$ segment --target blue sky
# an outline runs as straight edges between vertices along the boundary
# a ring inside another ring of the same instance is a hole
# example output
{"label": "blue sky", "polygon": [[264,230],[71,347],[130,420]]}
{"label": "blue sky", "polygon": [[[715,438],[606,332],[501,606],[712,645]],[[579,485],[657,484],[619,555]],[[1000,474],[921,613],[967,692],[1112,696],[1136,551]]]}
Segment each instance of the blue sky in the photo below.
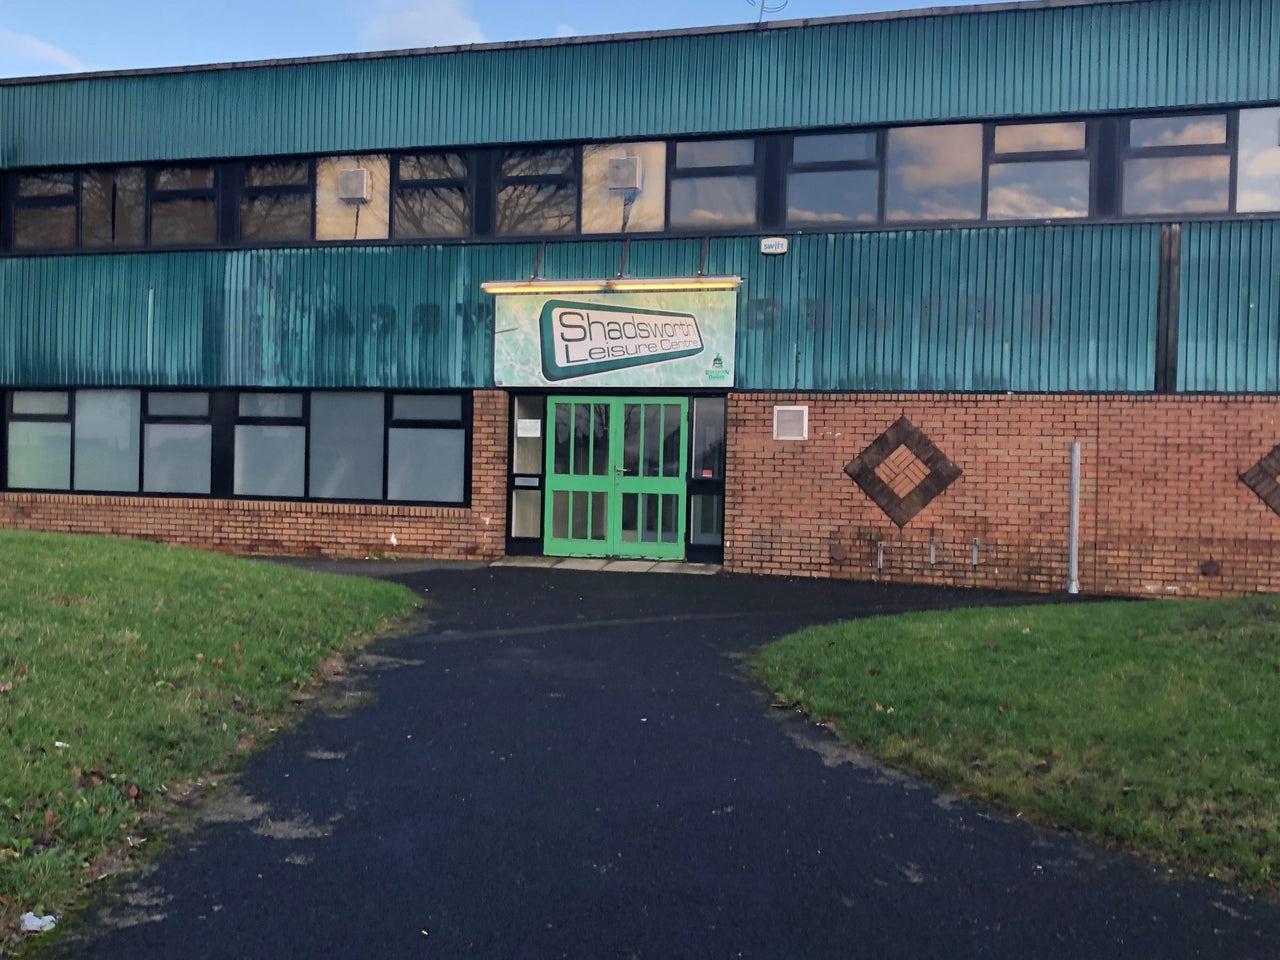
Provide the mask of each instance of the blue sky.
{"label": "blue sky", "polygon": [[[760,9],[748,0],[649,0],[589,3],[577,0],[249,0],[198,3],[182,0],[0,0],[0,77],[306,56],[372,50],[691,27],[755,21]],[[780,9],[783,0],[766,0],[768,20],[797,19],[958,4],[958,0],[793,0]]]}

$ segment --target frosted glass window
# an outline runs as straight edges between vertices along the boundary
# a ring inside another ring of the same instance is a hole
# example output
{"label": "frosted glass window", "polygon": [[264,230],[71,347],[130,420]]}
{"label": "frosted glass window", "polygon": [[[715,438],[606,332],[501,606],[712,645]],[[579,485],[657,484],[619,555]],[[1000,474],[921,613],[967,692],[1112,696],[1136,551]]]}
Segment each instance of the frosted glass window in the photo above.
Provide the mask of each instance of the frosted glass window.
{"label": "frosted glass window", "polygon": [[241,393],[239,397],[239,417],[244,418],[277,418],[298,419],[302,418],[303,404],[302,394],[296,393]]}
{"label": "frosted glass window", "polygon": [[512,525],[511,536],[517,538],[536,538],[541,536],[542,506],[542,494],[540,490],[528,489],[518,489],[513,492],[512,501]]}
{"label": "frosted glass window", "polygon": [[66,416],[69,408],[68,392],[63,391],[22,391],[13,393],[12,406],[14,415],[31,415]]}
{"label": "frosted glass window", "polygon": [[382,393],[344,393],[316,392],[311,395],[310,494],[312,498],[373,500],[382,498],[384,402]]}
{"label": "frosted glass window", "polygon": [[76,395],[75,416],[75,469],[74,485],[76,490],[137,492],[139,482],[141,393],[135,390],[79,390]]}
{"label": "frosted glass window", "polygon": [[300,426],[272,426],[240,425],[235,428],[234,494],[242,496],[278,497],[302,497],[304,493],[305,451],[305,429]]}
{"label": "frosted glass window", "polygon": [[391,429],[388,462],[388,496],[389,500],[459,503],[465,499],[465,431],[458,429]]}
{"label": "frosted glass window", "polygon": [[544,400],[540,397],[518,397],[515,402],[515,422],[512,426],[513,472],[517,474],[538,475],[543,472],[543,449],[542,428],[544,416]]}
{"label": "frosted glass window", "polygon": [[722,518],[723,508],[721,495],[695,495],[690,497],[690,514],[689,543],[699,545],[721,545],[723,541]]}
{"label": "frosted glass window", "polygon": [[15,421],[10,423],[8,443],[8,487],[16,489],[50,489],[65,490],[70,488],[71,438],[71,425],[64,422],[25,422]]}
{"label": "frosted glass window", "polygon": [[204,392],[149,392],[147,398],[148,414],[153,417],[205,418],[209,413],[209,394]]}
{"label": "frosted glass window", "polygon": [[1280,108],[1240,110],[1238,136],[1237,210],[1241,212],[1280,211]]}
{"label": "frosted glass window", "polygon": [[145,492],[168,493],[210,494],[211,426],[201,424],[147,424],[144,428],[144,470],[143,487]]}
{"label": "frosted glass window", "polygon": [[460,421],[462,417],[462,396],[455,394],[420,395],[409,395],[401,394],[395,396],[393,402],[393,418],[397,420],[415,420]]}

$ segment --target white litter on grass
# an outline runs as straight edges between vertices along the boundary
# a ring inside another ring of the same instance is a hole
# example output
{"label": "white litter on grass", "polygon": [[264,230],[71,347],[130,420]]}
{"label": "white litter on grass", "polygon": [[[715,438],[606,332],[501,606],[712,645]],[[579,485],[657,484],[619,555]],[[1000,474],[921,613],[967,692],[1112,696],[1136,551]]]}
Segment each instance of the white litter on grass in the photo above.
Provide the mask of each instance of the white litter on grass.
{"label": "white litter on grass", "polygon": [[20,917],[21,931],[25,933],[41,933],[53,929],[56,924],[58,918],[53,915],[38,917],[33,913],[27,912]]}
{"label": "white litter on grass", "polygon": [[58,749],[65,749],[69,748],[70,744],[66,742],[60,741],[55,741],[54,746]]}

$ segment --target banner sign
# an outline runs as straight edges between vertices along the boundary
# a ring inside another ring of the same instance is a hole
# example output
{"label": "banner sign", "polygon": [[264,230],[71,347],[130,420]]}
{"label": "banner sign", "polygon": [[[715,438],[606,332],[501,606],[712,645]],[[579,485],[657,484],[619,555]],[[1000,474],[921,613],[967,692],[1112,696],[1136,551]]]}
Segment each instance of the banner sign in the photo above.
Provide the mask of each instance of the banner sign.
{"label": "banner sign", "polygon": [[495,307],[494,376],[496,386],[621,387],[651,387],[712,388],[732,386],[737,302],[736,291],[674,291],[660,292],[544,296],[525,294],[497,295]]}

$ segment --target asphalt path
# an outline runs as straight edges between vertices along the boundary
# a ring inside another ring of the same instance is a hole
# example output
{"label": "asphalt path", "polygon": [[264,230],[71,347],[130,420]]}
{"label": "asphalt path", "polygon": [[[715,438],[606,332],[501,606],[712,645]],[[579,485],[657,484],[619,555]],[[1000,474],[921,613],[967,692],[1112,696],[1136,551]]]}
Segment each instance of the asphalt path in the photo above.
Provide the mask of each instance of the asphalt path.
{"label": "asphalt path", "polygon": [[742,657],[762,643],[806,624],[886,612],[1027,600],[1013,595],[816,581],[484,568],[423,571],[400,577],[433,603],[422,633],[378,643],[364,663],[369,702],[352,711],[318,710],[247,763],[235,786],[213,790],[202,820],[175,839],[147,873],[104,881],[90,907],[61,924],[49,955],[112,958],[452,957],[517,958],[878,958],[1273,958],[1280,955],[1280,911],[1207,882],[1192,882],[1062,833],[1037,828],[879,769],[794,713],[776,709],[746,675]]}

